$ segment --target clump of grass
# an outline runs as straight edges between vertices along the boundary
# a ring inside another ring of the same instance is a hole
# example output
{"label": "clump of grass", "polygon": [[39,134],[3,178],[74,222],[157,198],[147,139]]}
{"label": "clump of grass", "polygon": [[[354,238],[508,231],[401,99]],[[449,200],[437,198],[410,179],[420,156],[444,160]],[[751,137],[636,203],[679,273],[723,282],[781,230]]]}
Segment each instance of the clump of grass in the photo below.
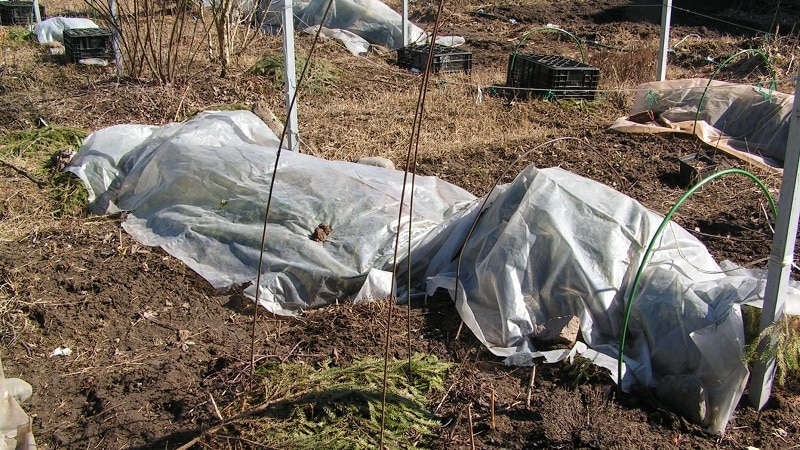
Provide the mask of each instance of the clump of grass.
{"label": "clump of grass", "polygon": [[[335,86],[339,81],[342,75],[342,71],[333,66],[331,62],[321,59],[312,59],[310,63],[305,76],[300,87],[301,91],[317,94],[324,94],[328,92],[331,86]],[[275,88],[281,88],[284,84],[284,59],[283,55],[269,55],[257,61],[247,72],[251,74],[266,77],[271,79]],[[299,81],[305,62],[306,57],[298,54],[295,65],[296,69],[296,75]]]}
{"label": "clump of grass", "polygon": [[[381,416],[384,361],[376,356],[353,361],[349,366],[333,367],[326,363],[316,369],[304,364],[276,364],[260,368],[259,374],[264,380],[263,398],[249,398],[246,402],[254,401],[269,405],[259,417],[244,421],[234,421],[211,438],[225,439],[224,433],[267,448],[317,449],[372,449],[378,447],[381,433]],[[455,364],[438,361],[434,355],[413,355],[409,372],[408,361],[389,362],[387,381],[387,401],[384,440],[385,447],[390,449],[412,447],[424,439],[433,438],[440,422],[427,408],[429,393],[442,391],[445,373]]]}
{"label": "clump of grass", "polygon": [[596,365],[589,359],[578,355],[571,361],[565,360],[564,364],[561,368],[561,372],[569,386],[575,387],[589,383],[601,383],[611,381],[611,375],[609,371]]}
{"label": "clump of grass", "polygon": [[31,130],[11,131],[0,137],[0,157],[46,157],[48,161],[51,155],[65,147],[78,148],[81,144],[87,133],[79,129],[68,127],[45,127]]}
{"label": "clump of grass", "polygon": [[800,370],[800,318],[784,314],[782,318],[763,329],[746,348],[745,361],[768,363],[774,359],[776,366],[776,379],[780,385],[784,385],[788,374]]}
{"label": "clump of grass", "polygon": [[45,189],[55,204],[55,216],[82,215],[89,197],[82,183],[73,174],[62,172],[63,167],[68,163],[72,153],[79,147],[86,135],[85,131],[67,127],[46,127],[33,130],[12,131],[0,137],[0,158],[20,160],[27,166],[36,168],[25,174],[41,188]]}
{"label": "clump of grass", "polygon": [[74,174],[67,172],[59,172],[53,178],[49,193],[55,204],[56,208],[54,212],[56,216],[82,216],[85,212],[88,201],[88,193],[82,182]]}
{"label": "clump of grass", "polygon": [[23,313],[20,310],[20,303],[17,295],[12,273],[6,269],[0,268],[0,344],[10,348],[16,341],[17,333],[24,325]]}
{"label": "clump of grass", "polygon": [[25,28],[19,27],[11,27],[6,31],[5,38],[5,42],[23,42],[28,41],[32,39],[33,33]]}

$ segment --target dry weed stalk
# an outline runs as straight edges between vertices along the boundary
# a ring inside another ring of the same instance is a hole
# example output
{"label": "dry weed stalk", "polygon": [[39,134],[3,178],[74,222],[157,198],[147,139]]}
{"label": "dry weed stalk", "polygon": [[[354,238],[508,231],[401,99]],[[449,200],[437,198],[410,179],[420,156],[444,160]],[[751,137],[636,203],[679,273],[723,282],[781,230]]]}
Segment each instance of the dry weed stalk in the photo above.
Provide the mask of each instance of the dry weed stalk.
{"label": "dry weed stalk", "polygon": [[128,0],[116,2],[116,11],[112,11],[110,4],[103,0],[84,0],[89,8],[98,11],[106,23],[118,33],[125,71],[127,75],[135,78],[152,77],[165,84],[174,81],[181,75],[187,76],[191,74],[198,54],[210,31],[208,25],[196,18],[196,13],[204,8],[202,0],[186,0],[176,2],[174,7],[166,7],[162,2],[154,0]]}
{"label": "dry weed stalk", "polygon": [[[260,34],[266,14],[259,16],[256,4],[251,7],[247,8],[245,2],[234,0],[220,0],[210,5],[211,15],[211,23],[216,31],[217,45],[217,50],[219,54],[221,70],[220,75],[224,79],[228,74],[232,58],[237,59]],[[201,19],[205,22],[205,8],[201,8]]]}

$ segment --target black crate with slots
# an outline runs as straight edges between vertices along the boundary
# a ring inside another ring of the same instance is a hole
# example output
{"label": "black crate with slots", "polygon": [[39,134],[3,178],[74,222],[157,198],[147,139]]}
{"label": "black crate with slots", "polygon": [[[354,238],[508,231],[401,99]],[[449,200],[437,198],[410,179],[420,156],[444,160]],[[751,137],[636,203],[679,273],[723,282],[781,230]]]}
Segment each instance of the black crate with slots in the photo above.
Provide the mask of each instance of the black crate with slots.
{"label": "black crate with slots", "polygon": [[530,54],[514,53],[509,58],[506,87],[511,88],[523,88],[518,91],[511,89],[516,97],[526,97],[531,95],[544,96],[552,96],[557,99],[573,99],[594,100],[600,77],[600,70],[583,63],[558,56],[542,54]]}
{"label": "black crate with slots", "polygon": [[[432,69],[433,73],[448,72],[464,72],[468,74],[471,72],[472,62],[472,53],[453,47],[446,46],[438,44],[434,44],[433,51],[433,62]],[[412,70],[424,71],[427,63],[430,46],[428,43],[423,45],[412,45],[401,48],[397,50],[397,64],[401,67]]]}
{"label": "black crate with slots", "polygon": [[90,58],[107,59],[112,59],[113,55],[112,44],[112,31],[107,28],[77,28],[64,30],[63,36],[66,59],[68,63],[77,63],[81,60]]}
{"label": "black crate with slots", "polygon": [[[35,23],[36,19],[33,8],[33,2],[19,1],[0,1],[0,24],[7,26],[25,26]],[[44,6],[39,4],[40,19],[45,19]]]}

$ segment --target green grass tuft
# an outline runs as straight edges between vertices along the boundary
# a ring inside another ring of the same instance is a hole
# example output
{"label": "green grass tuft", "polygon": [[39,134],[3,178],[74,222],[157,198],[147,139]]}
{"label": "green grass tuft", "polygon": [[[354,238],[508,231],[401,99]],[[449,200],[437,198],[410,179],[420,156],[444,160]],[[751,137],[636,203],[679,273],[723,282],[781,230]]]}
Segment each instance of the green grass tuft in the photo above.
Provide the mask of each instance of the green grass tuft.
{"label": "green grass tuft", "polygon": [[82,182],[74,174],[62,172],[63,167],[68,163],[72,153],[78,149],[87,133],[82,130],[65,127],[47,127],[33,130],[13,131],[0,136],[0,159],[22,158],[31,162],[39,168],[29,175],[35,178],[40,187],[46,189],[55,205],[54,215],[59,216],[79,216],[83,214],[88,201],[88,194]]}
{"label": "green grass tuft", "polygon": [[67,147],[75,149],[79,148],[87,133],[83,130],[67,127],[45,127],[32,130],[12,131],[0,136],[0,157],[46,157],[48,161],[51,155]]}
{"label": "green grass tuft", "polygon": [[56,208],[54,212],[56,216],[73,216],[80,217],[85,213],[88,202],[88,193],[82,181],[76,176],[69,172],[59,172],[53,177],[51,186],[49,188],[49,193],[55,204]]}
{"label": "green grass tuft", "polygon": [[[301,92],[306,92],[316,94],[327,94],[330,88],[338,83],[342,75],[342,71],[336,68],[328,61],[321,59],[312,59],[305,76],[300,87]],[[275,88],[281,88],[284,84],[284,57],[281,55],[271,55],[258,60],[247,72],[253,75],[262,76],[271,79]],[[298,55],[296,61],[296,76],[299,82],[305,62],[305,57]]]}
{"label": "green grass tuft", "polygon": [[5,38],[5,42],[23,42],[27,41],[32,40],[33,34],[32,32],[24,28],[20,27],[12,27],[7,30]]}
{"label": "green grass tuft", "polygon": [[[253,400],[271,405],[261,417],[227,427],[224,432],[268,448],[315,449],[378,449],[381,432],[381,416],[384,361],[380,358],[372,357],[354,361],[350,366],[332,367],[327,362],[317,369],[301,364],[277,364],[259,368],[259,376],[263,377],[263,398]],[[387,381],[387,402],[384,439],[385,447],[389,449],[413,447],[427,439],[434,438],[440,422],[426,406],[429,402],[428,394],[442,391],[444,376],[455,364],[439,361],[435,356],[417,355],[412,357],[410,374],[408,361],[389,362]],[[219,432],[216,437],[224,439]]]}

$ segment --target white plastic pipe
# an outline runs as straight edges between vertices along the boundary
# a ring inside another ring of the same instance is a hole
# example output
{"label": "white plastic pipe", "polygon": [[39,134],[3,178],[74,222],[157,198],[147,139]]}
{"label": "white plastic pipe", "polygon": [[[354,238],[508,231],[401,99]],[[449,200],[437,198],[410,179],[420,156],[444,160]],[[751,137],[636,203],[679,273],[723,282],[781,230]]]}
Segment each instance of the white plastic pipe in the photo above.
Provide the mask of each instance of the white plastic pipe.
{"label": "white plastic pipe", "polygon": [[292,0],[284,0],[283,21],[283,40],[284,60],[285,100],[287,114],[285,126],[286,144],[286,148],[293,151],[297,149],[299,137],[296,100],[292,101],[295,96],[297,85],[295,65],[294,29]]}
{"label": "white plastic pipe", "polygon": [[403,0],[402,5],[402,33],[403,45],[404,47],[409,45],[410,38],[409,34],[408,13],[408,0]]}
{"label": "white plastic pipe", "polygon": [[[796,86],[786,151],[784,161],[784,169],[778,205],[778,214],[769,263],[760,326],[760,331],[782,318],[794,253],[800,208],[798,201],[798,190],[800,183],[798,176],[798,165],[800,165],[800,101],[800,82]],[[764,407],[770,396],[776,367],[775,360],[773,359],[766,363],[758,361],[754,363],[750,384],[749,400],[752,406],[760,410]]]}
{"label": "white plastic pipe", "polygon": [[41,22],[41,17],[38,0],[33,0],[33,11],[35,19],[37,24]]}
{"label": "white plastic pipe", "polygon": [[659,49],[659,57],[657,67],[657,81],[666,81],[667,64],[669,49],[669,41],[671,22],[672,0],[664,0],[662,7],[662,16]]}

